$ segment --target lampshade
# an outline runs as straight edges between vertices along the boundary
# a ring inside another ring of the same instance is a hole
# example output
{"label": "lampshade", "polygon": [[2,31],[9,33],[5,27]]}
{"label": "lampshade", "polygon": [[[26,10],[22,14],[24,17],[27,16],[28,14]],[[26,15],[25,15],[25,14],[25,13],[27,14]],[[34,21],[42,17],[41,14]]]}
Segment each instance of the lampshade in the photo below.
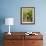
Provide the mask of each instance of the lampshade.
{"label": "lampshade", "polygon": [[14,25],[14,18],[5,18],[5,25]]}

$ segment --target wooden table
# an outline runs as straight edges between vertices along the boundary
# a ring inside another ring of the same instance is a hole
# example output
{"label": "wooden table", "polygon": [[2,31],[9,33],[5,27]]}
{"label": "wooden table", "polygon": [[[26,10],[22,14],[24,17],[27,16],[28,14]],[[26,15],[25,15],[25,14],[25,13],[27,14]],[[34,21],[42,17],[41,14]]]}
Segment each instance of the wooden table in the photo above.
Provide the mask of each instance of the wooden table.
{"label": "wooden table", "polygon": [[4,46],[43,46],[43,35],[39,32],[34,32],[32,33],[37,33],[39,35],[25,35],[26,32],[11,32],[11,35],[8,35],[6,31],[4,34]]}

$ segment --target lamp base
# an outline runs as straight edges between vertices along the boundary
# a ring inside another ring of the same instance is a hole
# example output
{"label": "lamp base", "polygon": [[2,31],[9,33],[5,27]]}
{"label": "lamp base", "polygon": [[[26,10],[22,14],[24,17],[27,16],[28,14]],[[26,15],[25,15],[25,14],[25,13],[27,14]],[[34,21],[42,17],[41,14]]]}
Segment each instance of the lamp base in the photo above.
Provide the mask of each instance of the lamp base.
{"label": "lamp base", "polygon": [[9,35],[12,35],[10,34],[12,33],[8,32]]}

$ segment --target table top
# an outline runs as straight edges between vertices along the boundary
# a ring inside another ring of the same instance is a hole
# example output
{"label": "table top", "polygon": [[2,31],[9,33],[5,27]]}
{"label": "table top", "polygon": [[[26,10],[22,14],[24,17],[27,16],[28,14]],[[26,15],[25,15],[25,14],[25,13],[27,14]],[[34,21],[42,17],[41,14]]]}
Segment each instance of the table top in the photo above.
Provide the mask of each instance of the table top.
{"label": "table top", "polygon": [[[11,32],[11,35],[7,34],[9,33],[7,32],[4,33],[4,38],[7,39],[30,39],[28,40],[33,39],[43,39],[43,35],[39,32],[31,32],[33,33],[28,35],[24,33],[28,33],[26,32]],[[37,34],[39,35],[35,35],[35,33]]]}

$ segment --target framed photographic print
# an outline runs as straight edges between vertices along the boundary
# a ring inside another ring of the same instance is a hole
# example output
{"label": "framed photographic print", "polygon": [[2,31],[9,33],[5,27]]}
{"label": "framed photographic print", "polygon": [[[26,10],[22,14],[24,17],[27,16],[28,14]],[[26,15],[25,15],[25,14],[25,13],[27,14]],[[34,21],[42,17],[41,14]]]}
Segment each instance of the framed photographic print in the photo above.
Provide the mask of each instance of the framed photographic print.
{"label": "framed photographic print", "polygon": [[21,7],[21,24],[35,24],[35,8],[33,7]]}

